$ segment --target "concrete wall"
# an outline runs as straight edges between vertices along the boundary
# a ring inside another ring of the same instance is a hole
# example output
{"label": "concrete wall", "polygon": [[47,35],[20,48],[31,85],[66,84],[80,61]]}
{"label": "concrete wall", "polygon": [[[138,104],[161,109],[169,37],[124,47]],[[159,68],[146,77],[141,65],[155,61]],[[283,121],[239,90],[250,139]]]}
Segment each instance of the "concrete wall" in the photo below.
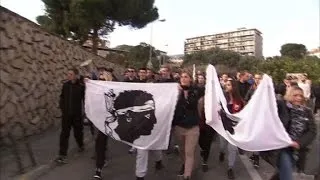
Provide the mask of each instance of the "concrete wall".
{"label": "concrete wall", "polygon": [[7,137],[9,130],[16,136],[22,135],[21,128],[13,128],[15,124],[20,124],[25,127],[28,135],[35,134],[45,130],[50,126],[55,125],[59,125],[61,113],[58,107],[58,103],[62,85],[62,80],[66,78],[67,69],[73,67],[78,67],[80,63],[88,59],[93,59],[95,66],[101,66],[110,67],[114,69],[116,73],[122,73],[124,69],[121,67],[111,63],[99,56],[95,55],[81,47],[71,43],[45,31],[38,25],[0,6],[0,137]]}

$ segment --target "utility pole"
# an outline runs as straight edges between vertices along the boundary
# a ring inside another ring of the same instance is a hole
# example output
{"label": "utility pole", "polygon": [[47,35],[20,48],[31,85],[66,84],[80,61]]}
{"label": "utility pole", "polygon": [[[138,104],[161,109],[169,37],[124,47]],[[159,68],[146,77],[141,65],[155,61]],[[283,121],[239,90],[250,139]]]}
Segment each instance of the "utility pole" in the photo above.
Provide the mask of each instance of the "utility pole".
{"label": "utility pole", "polygon": [[[150,45],[149,54],[149,60],[148,64],[152,64],[152,52],[153,52],[152,48],[153,34],[153,23],[151,23],[150,34],[150,43],[149,47]],[[165,19],[161,19],[156,21],[154,22],[164,22],[167,20]]]}

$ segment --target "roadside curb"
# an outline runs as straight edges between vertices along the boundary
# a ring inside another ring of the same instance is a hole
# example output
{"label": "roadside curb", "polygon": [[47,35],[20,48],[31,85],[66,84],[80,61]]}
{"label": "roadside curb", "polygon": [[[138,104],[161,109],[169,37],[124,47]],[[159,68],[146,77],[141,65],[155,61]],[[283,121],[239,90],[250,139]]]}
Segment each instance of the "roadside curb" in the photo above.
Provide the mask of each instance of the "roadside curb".
{"label": "roadside curb", "polygon": [[[46,164],[40,165],[36,167],[28,172],[21,175],[15,177],[14,180],[35,180],[40,177],[44,175],[54,168],[59,167],[59,165],[53,160],[52,160]],[[76,153],[78,148],[76,147],[72,147],[71,149],[70,147],[69,153],[72,154],[71,158],[69,159],[73,159],[78,153]],[[84,144],[87,145],[88,145],[93,142],[92,136],[87,138],[84,138]]]}

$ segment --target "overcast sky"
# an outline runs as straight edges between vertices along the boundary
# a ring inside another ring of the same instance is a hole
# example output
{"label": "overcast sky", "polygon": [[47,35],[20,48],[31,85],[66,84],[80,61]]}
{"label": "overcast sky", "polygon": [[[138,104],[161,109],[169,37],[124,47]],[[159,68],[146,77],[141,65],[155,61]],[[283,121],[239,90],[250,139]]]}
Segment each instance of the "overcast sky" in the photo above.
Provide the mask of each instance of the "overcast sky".
{"label": "overcast sky", "polygon": [[[166,51],[170,54],[182,54],[184,49],[184,40],[190,37],[236,30],[241,27],[256,28],[263,33],[263,48],[264,56],[270,56],[279,55],[280,46],[286,43],[301,43],[306,45],[309,50],[320,46],[319,14],[320,5],[318,0],[196,0],[156,0],[155,4],[159,9],[160,19],[166,18],[166,22],[156,22],[152,24],[153,28],[152,43],[157,48]],[[134,30],[127,27],[118,27],[109,37],[112,47],[123,44],[136,45],[142,42],[150,43],[151,35],[151,24],[140,30]],[[44,13],[44,6],[41,0],[0,0],[1,5],[35,22],[35,17]]]}

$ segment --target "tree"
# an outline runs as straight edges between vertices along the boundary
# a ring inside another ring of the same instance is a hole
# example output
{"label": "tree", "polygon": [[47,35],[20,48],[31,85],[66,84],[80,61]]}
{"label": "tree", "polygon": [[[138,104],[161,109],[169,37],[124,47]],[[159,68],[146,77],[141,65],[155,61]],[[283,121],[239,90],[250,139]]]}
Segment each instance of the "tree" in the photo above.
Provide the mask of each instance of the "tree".
{"label": "tree", "polygon": [[69,23],[68,18],[69,20],[68,15],[71,10],[71,0],[60,1],[54,0],[42,0],[45,5],[45,9],[46,13],[45,15],[39,16],[36,19],[38,23],[42,26],[43,26],[49,30],[62,36],[62,37],[66,37],[68,36],[70,31],[67,28]]}
{"label": "tree", "polygon": [[[209,63],[213,64],[216,68],[218,73],[224,73],[235,74],[236,71],[244,70],[248,70],[252,73],[265,73],[271,76],[276,83],[282,82],[285,77],[287,73],[307,73],[309,78],[313,81],[314,84],[320,84],[320,58],[312,56],[300,56],[300,58],[296,58],[299,56],[292,57],[292,55],[288,55],[269,57],[264,60],[256,58],[252,56],[241,56],[235,52],[218,49],[214,48],[209,50],[201,51],[191,54],[185,55],[184,60],[183,66],[187,69],[192,70],[192,64],[196,64],[197,70],[204,70]],[[303,48],[301,48],[301,52],[303,52]]]}
{"label": "tree", "polygon": [[208,63],[215,65],[225,65],[231,68],[237,68],[239,67],[239,63],[241,59],[241,55],[233,51],[225,50],[223,50],[219,48],[212,48],[212,49],[200,51],[192,54],[186,55],[185,56],[183,64],[184,66],[188,66],[192,64],[203,65],[210,64]]}
{"label": "tree", "polygon": [[38,16],[37,19],[38,23],[48,29],[48,30],[58,34],[67,39],[71,39],[82,43],[90,37],[91,37],[93,45],[92,49],[96,54],[99,38],[107,35],[113,31],[116,24],[123,26],[130,26],[133,28],[142,28],[159,17],[158,10],[154,5],[154,0],[138,0],[140,1],[132,0],[65,0],[61,1],[57,0],[41,0],[44,2],[46,14],[42,16]]}
{"label": "tree", "polygon": [[302,44],[288,43],[281,46],[281,51],[280,49],[281,56],[285,56],[290,57],[296,59],[302,59],[307,54],[307,50],[305,46],[305,45]]}
{"label": "tree", "polygon": [[[129,51],[126,53],[121,53],[123,54],[116,53],[108,54],[107,59],[110,61],[121,65],[127,67],[139,68],[146,67],[149,61],[150,51],[150,45],[146,43],[142,42],[137,46],[123,45],[116,46],[115,49]],[[157,70],[160,66],[159,62],[160,51],[151,46],[152,50],[152,54],[151,62],[154,70]]]}

